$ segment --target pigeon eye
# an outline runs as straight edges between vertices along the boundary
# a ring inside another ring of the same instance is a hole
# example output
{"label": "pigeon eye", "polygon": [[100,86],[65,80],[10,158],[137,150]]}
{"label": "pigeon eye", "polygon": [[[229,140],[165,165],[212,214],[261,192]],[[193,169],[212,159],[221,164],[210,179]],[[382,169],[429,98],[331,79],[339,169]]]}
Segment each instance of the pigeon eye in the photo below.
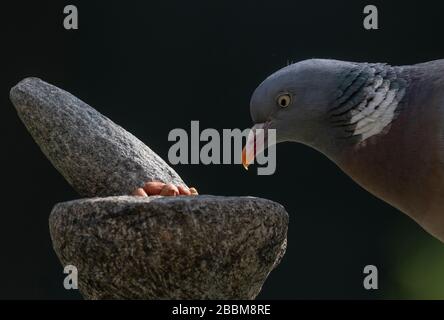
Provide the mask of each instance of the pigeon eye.
{"label": "pigeon eye", "polygon": [[288,106],[291,102],[291,96],[288,94],[283,94],[279,96],[278,95],[277,102],[278,106],[284,108]]}

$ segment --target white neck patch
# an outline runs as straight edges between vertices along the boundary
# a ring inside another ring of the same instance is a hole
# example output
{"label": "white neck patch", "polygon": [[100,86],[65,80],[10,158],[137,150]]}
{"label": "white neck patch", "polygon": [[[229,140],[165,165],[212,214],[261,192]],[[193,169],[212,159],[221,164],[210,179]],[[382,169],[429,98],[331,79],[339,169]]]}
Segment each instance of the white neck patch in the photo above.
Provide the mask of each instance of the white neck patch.
{"label": "white neck patch", "polygon": [[360,143],[373,136],[383,133],[386,128],[393,122],[399,112],[399,105],[405,94],[408,81],[405,76],[400,77],[399,72],[401,69],[388,66],[384,64],[356,64],[356,68],[350,71],[344,78],[343,83],[339,89],[336,101],[334,107],[329,110],[329,119],[334,127],[340,128],[340,134],[339,138],[345,139],[354,137]]}

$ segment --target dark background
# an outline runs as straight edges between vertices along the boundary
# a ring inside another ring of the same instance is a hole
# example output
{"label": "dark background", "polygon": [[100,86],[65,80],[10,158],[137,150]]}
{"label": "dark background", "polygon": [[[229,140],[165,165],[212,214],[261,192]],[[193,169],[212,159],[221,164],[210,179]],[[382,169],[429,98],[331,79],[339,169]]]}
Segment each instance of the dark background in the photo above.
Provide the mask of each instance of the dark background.
{"label": "dark background", "polygon": [[[9,89],[25,76],[37,76],[76,95],[133,133],[165,159],[171,144],[166,138],[172,128],[184,128],[189,131],[191,120],[200,120],[201,128],[245,128],[250,126],[249,99],[254,88],[269,74],[286,65],[288,60],[296,61],[314,57],[399,64],[411,64],[444,57],[444,30],[443,7],[439,1],[242,1],[27,1],[1,2],[0,17],[1,53],[0,86],[2,146],[2,206],[0,214],[0,298],[50,299],[80,299],[78,292],[64,290],[62,268],[52,248],[48,227],[48,215],[56,202],[74,199],[79,197],[43,155],[20,121],[8,97]],[[315,298],[444,298],[444,246],[404,215],[363,190],[321,154],[302,145],[282,144],[277,146],[277,172],[271,176],[256,176],[256,168],[247,172],[239,165],[180,165],[174,167],[188,184],[196,186],[201,193],[221,195],[252,195],[272,199],[284,205],[290,216],[287,254],[281,264],[268,278],[259,297],[276,299]],[[362,27],[363,9],[366,4],[378,5],[380,31],[367,31]],[[363,269],[368,263],[379,267],[379,290],[367,291],[362,287]],[[79,8],[79,30],[68,31],[63,28],[63,7],[73,3]]]}

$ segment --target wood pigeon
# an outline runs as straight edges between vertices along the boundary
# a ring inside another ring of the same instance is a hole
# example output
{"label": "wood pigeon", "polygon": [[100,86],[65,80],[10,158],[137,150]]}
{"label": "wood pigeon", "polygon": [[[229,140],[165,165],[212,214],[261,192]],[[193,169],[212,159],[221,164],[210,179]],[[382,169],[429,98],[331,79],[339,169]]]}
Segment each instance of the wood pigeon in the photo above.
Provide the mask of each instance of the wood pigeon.
{"label": "wood pigeon", "polygon": [[[444,60],[440,60],[408,66],[392,66],[382,63],[360,63],[321,59],[311,59],[289,65],[269,76],[257,87],[252,96],[250,107],[251,116],[255,124],[253,128],[276,129],[276,142],[291,141],[305,144],[321,152],[334,162],[347,174],[365,189],[408,215],[435,237],[444,242]],[[247,167],[265,146],[257,146],[243,151],[242,163]],[[254,144],[255,134],[249,136],[247,144]]]}

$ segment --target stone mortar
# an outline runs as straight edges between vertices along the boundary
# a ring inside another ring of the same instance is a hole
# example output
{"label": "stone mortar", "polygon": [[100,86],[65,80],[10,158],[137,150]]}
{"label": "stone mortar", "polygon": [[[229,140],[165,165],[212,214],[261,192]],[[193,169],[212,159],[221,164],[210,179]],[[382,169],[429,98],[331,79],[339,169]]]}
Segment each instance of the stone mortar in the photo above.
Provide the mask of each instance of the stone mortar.
{"label": "stone mortar", "polygon": [[57,204],[50,215],[50,230],[56,252],[64,265],[76,265],[79,273],[79,286],[84,296],[91,299],[255,299],[266,278],[285,251],[288,216],[283,207],[272,201],[250,197],[219,197],[215,196],[179,197],[153,197],[145,198],[121,196],[116,197],[85,199]]}
{"label": "stone mortar", "polygon": [[86,299],[254,299],[271,271],[280,261],[285,252],[288,221],[288,214],[282,206],[269,200],[251,197],[194,196],[140,198],[126,195],[147,181],[156,180],[182,185],[186,185],[175,171],[144,143],[79,99],[65,91],[36,78],[26,78],[10,90],[10,98],[24,124],[46,156],[80,195],[93,198],[77,200],[56,204],[50,216],[49,225],[54,248],[63,265],[75,265],[79,272],[79,289]]}

